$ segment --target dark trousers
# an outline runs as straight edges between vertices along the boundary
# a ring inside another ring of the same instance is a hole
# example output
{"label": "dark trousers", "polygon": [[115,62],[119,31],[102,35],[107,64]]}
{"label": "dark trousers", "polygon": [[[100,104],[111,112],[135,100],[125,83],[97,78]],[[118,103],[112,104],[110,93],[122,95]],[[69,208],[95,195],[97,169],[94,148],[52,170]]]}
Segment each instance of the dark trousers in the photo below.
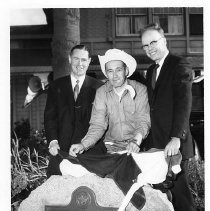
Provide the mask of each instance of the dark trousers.
{"label": "dark trousers", "polygon": [[175,183],[174,181],[174,186],[171,190],[172,194],[172,201],[175,211],[196,211],[195,205],[194,203],[192,194],[189,188],[188,175],[188,168],[187,168],[189,160],[183,160],[181,164],[182,171],[178,174]]}

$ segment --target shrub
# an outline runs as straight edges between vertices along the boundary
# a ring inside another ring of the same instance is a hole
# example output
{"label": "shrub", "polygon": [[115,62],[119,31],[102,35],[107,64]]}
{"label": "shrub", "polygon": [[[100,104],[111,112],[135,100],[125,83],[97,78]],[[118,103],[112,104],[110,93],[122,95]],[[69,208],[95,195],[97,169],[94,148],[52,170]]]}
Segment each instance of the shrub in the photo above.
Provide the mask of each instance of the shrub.
{"label": "shrub", "polygon": [[34,131],[31,127],[28,119],[21,119],[21,120],[14,123],[14,130],[12,134],[12,138],[14,139],[18,139],[19,143],[19,150],[30,148],[30,152],[34,152],[34,148],[38,153],[39,151],[39,155],[46,156],[48,151],[47,142],[45,135],[45,131],[44,130],[38,131],[39,130]]}
{"label": "shrub", "polygon": [[17,137],[14,139],[12,139],[11,148],[11,194],[12,196],[11,200],[12,210],[16,210],[22,200],[24,200],[30,193],[33,190],[46,181],[47,177],[46,176],[46,171],[48,164],[48,158],[46,157],[40,156],[36,150],[35,150],[31,153],[29,147],[20,149],[19,146],[19,140]]}
{"label": "shrub", "polygon": [[188,168],[188,176],[190,188],[193,195],[194,200],[197,210],[197,211],[201,211],[204,210],[205,206],[205,201],[204,203],[205,195],[204,176],[204,161],[199,159],[193,158],[192,158],[189,163]]}

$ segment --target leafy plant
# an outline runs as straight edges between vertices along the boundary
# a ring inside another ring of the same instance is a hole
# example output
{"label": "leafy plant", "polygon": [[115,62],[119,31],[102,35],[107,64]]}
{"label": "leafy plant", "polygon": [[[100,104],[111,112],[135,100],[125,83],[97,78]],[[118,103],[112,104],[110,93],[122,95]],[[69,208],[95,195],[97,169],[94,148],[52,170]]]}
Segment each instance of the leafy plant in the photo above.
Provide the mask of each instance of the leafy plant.
{"label": "leafy plant", "polygon": [[36,150],[35,150],[31,153],[29,147],[20,149],[19,146],[19,140],[16,135],[15,139],[12,139],[11,154],[11,178],[12,176],[11,185],[11,191],[12,199],[11,197],[12,205],[12,209],[15,210],[19,206],[20,202],[28,196],[32,190],[36,188],[44,182],[47,180],[46,171],[48,164],[48,158],[46,157],[40,156]]}
{"label": "leafy plant", "polygon": [[192,158],[189,163],[188,166],[188,176],[190,188],[193,195],[194,200],[196,207],[198,211],[203,211],[205,207],[205,205],[204,200],[205,196],[204,173],[204,161],[200,159]]}

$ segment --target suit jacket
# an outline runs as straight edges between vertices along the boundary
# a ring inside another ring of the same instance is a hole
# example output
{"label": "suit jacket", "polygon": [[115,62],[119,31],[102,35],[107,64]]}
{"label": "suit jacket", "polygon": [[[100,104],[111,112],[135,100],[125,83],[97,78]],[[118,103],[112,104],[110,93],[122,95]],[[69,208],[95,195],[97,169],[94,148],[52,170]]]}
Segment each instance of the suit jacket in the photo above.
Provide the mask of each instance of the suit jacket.
{"label": "suit jacket", "polygon": [[175,56],[169,53],[165,60],[163,64],[158,78],[155,87],[153,91],[151,84],[152,76],[154,65],[151,65],[148,70],[146,78],[147,84],[149,102],[150,106],[151,122],[151,130],[145,143],[146,148],[152,148],[164,149],[170,140],[171,137],[177,137],[181,139],[181,148],[180,148],[183,158],[186,159],[194,155],[194,149],[190,132],[189,125],[189,119],[191,110],[192,98],[191,88],[192,86],[192,70],[188,63],[186,59]]}
{"label": "suit jacket", "polygon": [[46,106],[44,116],[44,123],[47,141],[49,142],[52,140],[57,139],[61,150],[68,152],[71,145],[80,142],[81,140],[86,134],[88,130],[92,107],[92,102],[94,101],[96,90],[103,83],[95,79],[86,75],[85,79],[81,88],[78,97],[75,103],[74,96],[70,76],[66,76],[58,79],[53,82],[50,86],[48,90],[48,94]]}

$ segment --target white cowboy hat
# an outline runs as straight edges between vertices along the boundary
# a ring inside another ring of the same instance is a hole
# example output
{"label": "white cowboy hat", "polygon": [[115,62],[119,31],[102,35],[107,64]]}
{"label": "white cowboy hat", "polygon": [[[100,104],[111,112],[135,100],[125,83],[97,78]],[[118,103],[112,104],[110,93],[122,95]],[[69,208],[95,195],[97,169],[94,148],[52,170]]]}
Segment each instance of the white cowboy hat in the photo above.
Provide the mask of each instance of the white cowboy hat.
{"label": "white cowboy hat", "polygon": [[127,67],[129,72],[128,77],[132,75],[136,69],[137,65],[136,61],[132,56],[121,50],[117,49],[110,49],[108,50],[107,50],[104,56],[102,56],[98,55],[99,60],[100,64],[103,74],[107,77],[105,69],[105,64],[110,61],[117,60],[119,60],[125,63]]}

